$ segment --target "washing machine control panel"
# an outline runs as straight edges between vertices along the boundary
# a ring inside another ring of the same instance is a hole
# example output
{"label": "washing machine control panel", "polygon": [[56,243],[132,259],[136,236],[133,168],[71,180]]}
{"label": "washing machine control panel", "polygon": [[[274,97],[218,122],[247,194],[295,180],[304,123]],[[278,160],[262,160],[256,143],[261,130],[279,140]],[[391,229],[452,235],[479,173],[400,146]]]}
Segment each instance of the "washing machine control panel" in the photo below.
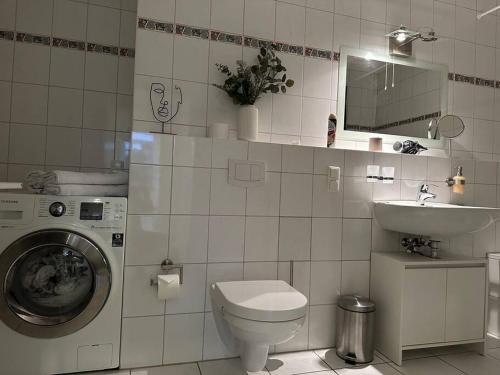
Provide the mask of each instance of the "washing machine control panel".
{"label": "washing machine control panel", "polygon": [[61,220],[70,219],[74,222],[87,223],[90,227],[101,223],[120,223],[126,219],[126,200],[114,198],[104,199],[100,198],[76,199],[72,197],[44,197],[39,199],[36,212],[37,218],[49,218]]}

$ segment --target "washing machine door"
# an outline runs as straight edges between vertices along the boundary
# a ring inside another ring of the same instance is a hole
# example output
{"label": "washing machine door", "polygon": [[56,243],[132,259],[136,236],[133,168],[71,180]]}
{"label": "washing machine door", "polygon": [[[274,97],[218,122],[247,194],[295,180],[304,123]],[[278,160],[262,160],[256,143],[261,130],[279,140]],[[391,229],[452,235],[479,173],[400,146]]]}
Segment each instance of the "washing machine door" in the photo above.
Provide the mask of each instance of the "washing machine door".
{"label": "washing machine door", "polygon": [[65,230],[44,230],[29,234],[13,242],[0,256],[0,318],[7,326],[24,335],[40,338],[56,338],[76,332],[91,322],[104,306],[108,297],[111,286],[111,272],[108,261],[100,248],[93,242],[81,234]]}

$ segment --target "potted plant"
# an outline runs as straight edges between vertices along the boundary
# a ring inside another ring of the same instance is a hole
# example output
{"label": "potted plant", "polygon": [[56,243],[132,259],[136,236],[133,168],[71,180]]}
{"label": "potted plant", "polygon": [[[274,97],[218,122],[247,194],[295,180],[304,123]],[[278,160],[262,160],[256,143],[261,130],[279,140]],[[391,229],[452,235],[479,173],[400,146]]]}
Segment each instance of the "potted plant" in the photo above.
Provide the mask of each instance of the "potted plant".
{"label": "potted plant", "polygon": [[237,65],[236,72],[232,72],[227,65],[220,64],[216,64],[218,70],[228,77],[222,85],[216,84],[214,85],[227,93],[232,99],[234,104],[240,105],[238,120],[238,139],[254,141],[257,139],[258,127],[258,109],[254,103],[264,94],[270,92],[276,94],[281,92],[286,94],[286,90],[294,85],[294,81],[287,78],[286,69],[271,48],[261,48],[258,57],[258,64],[254,65],[249,65],[240,59],[236,63]]}

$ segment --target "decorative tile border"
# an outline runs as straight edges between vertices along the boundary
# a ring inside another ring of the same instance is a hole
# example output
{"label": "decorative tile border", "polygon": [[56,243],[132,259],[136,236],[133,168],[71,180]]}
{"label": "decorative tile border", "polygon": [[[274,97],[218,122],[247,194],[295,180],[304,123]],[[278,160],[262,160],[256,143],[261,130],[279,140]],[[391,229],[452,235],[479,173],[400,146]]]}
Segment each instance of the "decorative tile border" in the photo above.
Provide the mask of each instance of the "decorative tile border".
{"label": "decorative tile border", "polygon": [[52,46],[57,47],[63,48],[74,49],[82,51],[84,51],[86,46],[85,47],[85,42],[77,41],[73,41],[65,39],[57,38],[53,38],[52,45]]}
{"label": "decorative tile border", "polygon": [[395,127],[413,123],[424,120],[441,117],[441,110],[436,112],[430,113],[415,117],[409,118],[399,121],[397,121],[375,127],[370,127],[359,125],[347,125],[346,128],[347,130],[356,131],[363,131],[376,132],[377,130],[381,130]]}
{"label": "decorative tile border", "polygon": [[208,29],[191,27],[192,26],[180,25],[176,25],[175,30],[176,34],[179,35],[204,39],[209,39],[209,35],[210,33]]}
{"label": "decorative tile border", "polygon": [[174,24],[170,23],[161,22],[149,19],[142,18],[138,18],[138,28],[140,29],[144,29],[163,32],[169,33],[173,33],[174,29]]}
{"label": "decorative tile border", "polygon": [[215,41],[234,44],[238,45],[242,45],[243,43],[243,36],[239,35],[231,34],[226,33],[217,31],[210,31],[210,40]]}
{"label": "decorative tile border", "polygon": [[305,56],[308,57],[312,57],[324,59],[328,60],[332,60],[332,51],[325,50],[307,47],[305,49]]}
{"label": "decorative tile border", "polygon": [[[157,21],[152,19],[138,18],[138,28],[148,30],[159,31],[169,33],[174,33],[181,36],[192,37],[211,40],[211,41],[227,43],[253,48],[272,48],[278,52],[337,62],[340,62],[340,52],[304,46],[295,45],[282,42],[263,39],[237,34],[228,33],[185,25],[168,23]],[[449,72],[447,77],[451,81],[462,82],[484,87],[500,88],[500,81],[496,81],[488,79]]]}
{"label": "decorative tile border", "polygon": [[47,36],[7,30],[0,30],[0,40],[8,40],[23,43],[39,44],[40,45],[83,51],[127,57],[135,57],[135,49],[122,47],[104,45],[82,41],[65,39],[63,38]]}
{"label": "decorative tile border", "polygon": [[15,34],[13,31],[1,30],[0,31],[0,40],[10,40],[10,41],[14,40]]}
{"label": "decorative tile border", "polygon": [[38,35],[19,32],[17,32],[16,35],[16,40],[17,42],[21,42],[35,44],[39,44],[49,46],[51,45],[51,38],[47,36]]}

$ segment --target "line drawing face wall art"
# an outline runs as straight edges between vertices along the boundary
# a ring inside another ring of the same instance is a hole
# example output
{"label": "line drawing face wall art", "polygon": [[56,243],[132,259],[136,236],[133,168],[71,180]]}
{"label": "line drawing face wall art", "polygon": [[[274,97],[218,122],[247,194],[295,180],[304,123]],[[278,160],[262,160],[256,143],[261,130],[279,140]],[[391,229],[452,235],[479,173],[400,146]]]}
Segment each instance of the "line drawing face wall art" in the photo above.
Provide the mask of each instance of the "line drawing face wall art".
{"label": "line drawing face wall art", "polygon": [[150,100],[151,108],[153,115],[156,120],[162,124],[162,129],[161,133],[165,133],[165,123],[170,122],[179,113],[180,107],[183,102],[183,97],[181,88],[176,85],[175,89],[179,91],[179,99],[177,102],[176,108],[173,114],[169,107],[169,102],[166,96],[166,88],[164,84],[156,82],[151,84],[150,93]]}

